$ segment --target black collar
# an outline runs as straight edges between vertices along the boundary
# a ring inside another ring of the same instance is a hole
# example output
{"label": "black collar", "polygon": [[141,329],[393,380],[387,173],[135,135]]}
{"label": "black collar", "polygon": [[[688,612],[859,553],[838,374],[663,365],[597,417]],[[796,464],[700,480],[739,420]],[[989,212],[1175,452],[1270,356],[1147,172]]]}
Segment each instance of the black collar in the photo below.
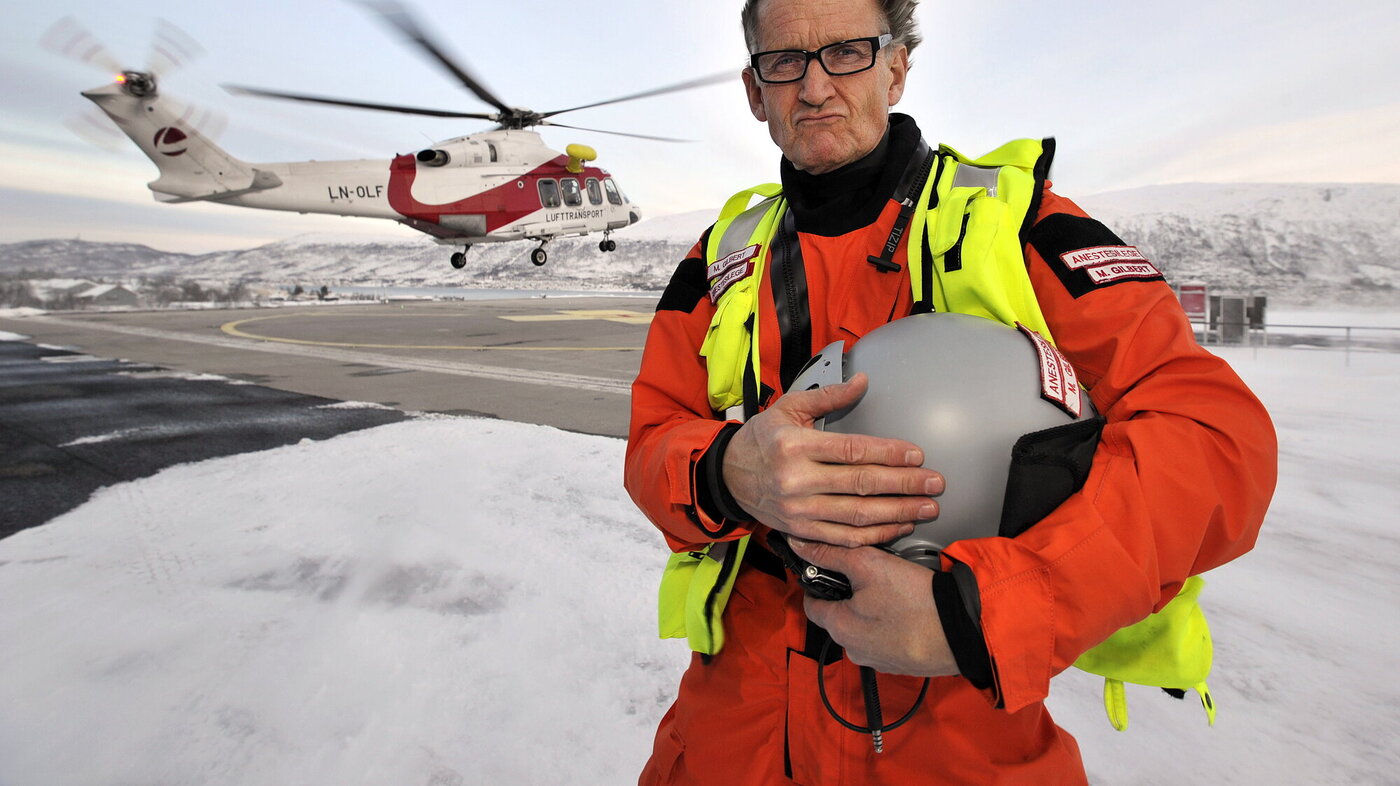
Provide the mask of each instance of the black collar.
{"label": "black collar", "polygon": [[798,170],[784,157],[779,168],[784,192],[794,214],[797,231],[826,236],[842,235],[873,223],[878,217],[897,185],[921,137],[920,132],[913,118],[900,114],[891,114],[889,127],[878,146],[863,158],[830,173],[812,175]]}

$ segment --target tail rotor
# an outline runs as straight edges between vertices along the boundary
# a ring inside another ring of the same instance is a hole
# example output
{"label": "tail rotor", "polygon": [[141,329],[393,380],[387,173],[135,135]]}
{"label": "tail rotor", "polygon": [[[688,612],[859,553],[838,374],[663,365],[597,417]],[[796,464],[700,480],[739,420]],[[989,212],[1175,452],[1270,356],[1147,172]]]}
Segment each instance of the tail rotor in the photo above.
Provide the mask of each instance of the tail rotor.
{"label": "tail rotor", "polygon": [[[191,35],[167,20],[157,18],[144,69],[137,70],[124,66],[98,39],[95,35],[72,16],[66,16],[53,24],[41,37],[41,46],[65,57],[100,69],[115,80],[127,94],[140,98],[157,97],[159,82],[204,54],[204,49]],[[76,115],[65,120],[65,126],[81,139],[104,149],[124,150],[124,137],[100,112],[92,111]],[[198,127],[206,137],[216,140],[227,127],[227,118],[222,114],[191,105],[175,102],[162,95],[162,100],[170,111],[189,127]]]}

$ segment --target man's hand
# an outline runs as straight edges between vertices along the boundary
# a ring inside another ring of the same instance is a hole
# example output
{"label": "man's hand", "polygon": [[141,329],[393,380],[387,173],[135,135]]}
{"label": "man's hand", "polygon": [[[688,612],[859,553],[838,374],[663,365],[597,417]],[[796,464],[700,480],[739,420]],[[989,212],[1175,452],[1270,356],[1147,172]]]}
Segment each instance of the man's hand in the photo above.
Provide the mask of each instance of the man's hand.
{"label": "man's hand", "polygon": [[808,618],[829,632],[833,640],[845,648],[848,658],[857,665],[868,666],[882,673],[921,676],[942,676],[959,674],[956,662],[947,642],[932,594],[932,571],[878,548],[864,547],[851,549],[794,539],[788,541],[799,556],[816,565],[843,573],[850,580],[854,595],[845,601],[826,601],[808,596],[803,600]]}
{"label": "man's hand", "polygon": [[814,390],[789,393],[749,421],[733,436],[724,457],[722,472],[729,493],[750,514],[769,527],[805,539],[849,547],[885,543],[913,532],[913,521],[934,518],[939,510],[932,496],[943,492],[945,480],[936,472],[921,468],[924,456],[919,447],[907,441],[818,431],[812,425],[817,418],[855,404],[866,393],[868,378],[858,373],[851,381]]}

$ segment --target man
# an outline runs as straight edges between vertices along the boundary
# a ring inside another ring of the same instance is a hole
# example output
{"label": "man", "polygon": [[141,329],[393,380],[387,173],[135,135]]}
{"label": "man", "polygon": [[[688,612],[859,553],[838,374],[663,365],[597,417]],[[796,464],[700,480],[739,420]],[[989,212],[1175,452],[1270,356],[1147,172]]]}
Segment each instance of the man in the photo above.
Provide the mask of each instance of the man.
{"label": "man", "polygon": [[[783,393],[802,360],[836,339],[850,343],[889,320],[934,307],[911,286],[913,231],[896,230],[909,173],[939,178],[913,119],[888,112],[905,93],[910,51],[920,42],[912,19],[916,0],[747,0],[742,16],[752,62],[742,73],[752,112],[782,151],[783,211],[772,239],[716,260],[711,228],[680,265],[658,306],[635,387],[625,475],[628,491],[680,556],[750,535],[722,615],[723,647],[696,654],[660,727],[641,783],[1082,783],[1086,779],[1076,743],[1044,710],[1050,678],[1117,629],[1140,620],[1172,599],[1186,580],[1251,548],[1275,481],[1276,444],[1267,413],[1226,364],[1200,348],[1168,285],[1144,262],[1108,273],[1084,262],[1093,248],[1136,253],[1072,203],[1038,186],[1019,241],[1011,237],[1036,309],[1107,420],[1084,487],[1022,535],[954,542],[937,573],[872,547],[911,532],[915,521],[935,518],[944,481],[911,442],[815,431],[812,420],[860,400],[866,378],[817,390]],[[756,305],[744,337],[756,336],[759,367],[744,369],[743,396],[715,398],[716,332],[728,294],[748,282]],[[830,717],[817,684],[820,675],[836,711],[862,721],[858,665],[875,667],[888,719],[914,705],[925,678],[932,678],[925,698],[906,724],[885,735],[883,753]],[[848,576],[854,597],[836,603],[808,598],[764,543],[769,530],[785,533],[800,557]],[[742,398],[748,419],[723,411]]]}

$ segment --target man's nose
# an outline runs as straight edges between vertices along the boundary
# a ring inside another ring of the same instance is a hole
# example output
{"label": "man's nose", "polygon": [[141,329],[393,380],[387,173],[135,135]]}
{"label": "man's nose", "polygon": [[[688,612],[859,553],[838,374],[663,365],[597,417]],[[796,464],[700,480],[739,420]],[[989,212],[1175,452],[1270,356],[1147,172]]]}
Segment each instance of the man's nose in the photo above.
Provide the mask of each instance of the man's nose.
{"label": "man's nose", "polygon": [[814,60],[809,63],[807,71],[800,83],[799,99],[805,103],[818,106],[834,94],[834,80],[818,60]]}

